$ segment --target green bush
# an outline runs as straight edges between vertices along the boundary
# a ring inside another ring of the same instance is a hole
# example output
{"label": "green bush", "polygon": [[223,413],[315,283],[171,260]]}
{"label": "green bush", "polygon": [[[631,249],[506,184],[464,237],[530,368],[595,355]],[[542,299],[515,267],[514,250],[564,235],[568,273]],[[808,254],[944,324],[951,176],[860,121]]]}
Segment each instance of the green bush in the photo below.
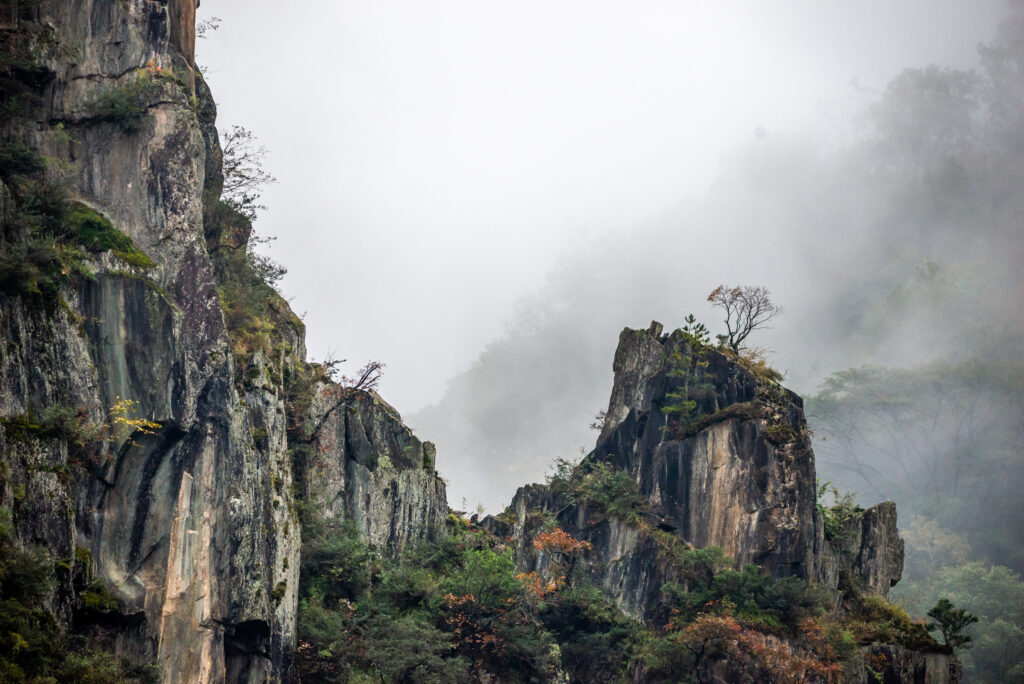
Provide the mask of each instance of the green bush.
{"label": "green bush", "polygon": [[109,220],[94,210],[69,198],[67,190],[62,184],[46,180],[39,171],[35,176],[19,177],[12,193],[14,205],[8,219],[0,228],[4,239],[0,244],[0,292],[40,300],[48,312],[55,311],[61,285],[94,277],[89,264],[90,255],[111,250],[116,258],[129,265],[140,268],[151,268],[153,261],[133,244],[129,237],[115,228]]}
{"label": "green bush", "polygon": [[116,612],[119,607],[118,601],[109,590],[103,582],[98,579],[94,578],[87,589],[80,594],[84,607],[92,611],[100,613],[109,613]]}
{"label": "green bush", "polygon": [[101,92],[87,104],[87,109],[91,120],[98,122],[111,122],[117,124],[126,131],[135,131],[140,127],[147,116],[149,107],[164,89],[162,83],[155,70],[137,69],[134,73],[122,82]]}
{"label": "green bush", "polygon": [[611,604],[600,589],[586,582],[580,582],[579,586],[571,586],[561,591],[557,599],[545,602],[541,614],[544,625],[560,645],[562,663],[572,682],[608,681],[624,673],[642,629],[640,625]]}
{"label": "green bush", "polygon": [[817,585],[796,577],[773,578],[756,565],[750,564],[741,571],[731,570],[732,562],[721,548],[686,549],[677,547],[672,552],[671,561],[682,573],[685,583],[669,582],[662,587],[662,592],[675,612],[677,621],[690,622],[710,606],[728,604],[732,615],[748,623],[768,628],[778,627],[794,635],[801,622],[808,618],[820,616],[830,602],[829,592]]}
{"label": "green bush", "polygon": [[574,467],[567,461],[562,460],[556,463],[556,473],[548,478],[548,484],[552,492],[574,503],[592,506],[612,517],[628,522],[636,522],[650,508],[646,498],[641,495],[637,484],[630,473],[615,468],[607,462],[589,461]]}
{"label": "green bush", "polygon": [[[824,528],[824,535],[827,540],[843,545],[847,540],[844,532],[844,528],[847,522],[864,512],[864,509],[855,503],[855,493],[849,493],[841,494],[836,487],[829,482],[818,485],[817,492],[818,500],[817,507],[822,517]],[[833,496],[833,506],[827,506],[822,502],[827,492],[831,492]]]}
{"label": "green bush", "polygon": [[43,157],[23,140],[19,139],[7,139],[0,142],[0,177],[8,182],[19,176],[34,176],[45,172],[45,163]]}
{"label": "green bush", "polygon": [[376,557],[372,550],[361,540],[353,524],[334,520],[324,521],[311,516],[303,524],[303,540],[300,573],[300,593],[304,596],[315,596],[329,605],[334,605],[340,600],[355,600],[369,589],[373,570],[372,563]]}
{"label": "green bush", "polygon": [[68,229],[68,238],[79,244],[91,253],[101,253],[109,250],[113,252],[114,256],[126,264],[140,268],[150,268],[154,266],[153,261],[143,252],[137,248],[131,238],[114,227],[111,221],[94,210],[80,203],[74,203],[65,217],[65,223]]}
{"label": "green bush", "polygon": [[[49,599],[57,572],[67,572],[67,565],[55,564],[43,549],[22,548],[15,539],[12,512],[7,508],[0,508],[0,682],[81,682],[101,684],[155,684],[159,679],[159,671],[150,665],[132,666],[119,662],[111,655],[72,638],[60,627],[49,609]],[[86,605],[102,612],[116,610],[116,602],[105,587],[94,579],[80,597]],[[75,555],[83,562],[89,557],[87,552]]]}
{"label": "green bush", "polygon": [[660,410],[670,421],[665,428],[673,439],[681,439],[691,433],[701,412],[701,403],[713,396],[714,386],[708,379],[708,347],[701,343],[701,335],[706,336],[706,330],[689,331],[688,320],[685,344],[680,349],[676,349],[665,356],[667,389],[665,395],[666,404]]}
{"label": "green bush", "polygon": [[903,608],[890,603],[880,596],[864,594],[847,603],[848,612],[847,621],[850,630],[861,644],[897,644],[913,650],[951,652],[949,648],[942,646],[929,635],[926,624],[922,622],[915,622]]}

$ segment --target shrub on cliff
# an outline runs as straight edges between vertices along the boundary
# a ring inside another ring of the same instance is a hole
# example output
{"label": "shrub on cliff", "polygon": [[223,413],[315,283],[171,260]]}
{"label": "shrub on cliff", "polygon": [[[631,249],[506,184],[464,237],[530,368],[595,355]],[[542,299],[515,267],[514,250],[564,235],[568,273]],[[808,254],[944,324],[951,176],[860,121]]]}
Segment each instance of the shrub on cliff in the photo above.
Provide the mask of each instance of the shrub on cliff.
{"label": "shrub on cliff", "polygon": [[606,462],[586,462],[576,465],[564,459],[556,461],[555,472],[547,478],[547,483],[553,493],[577,504],[591,506],[608,515],[627,522],[636,522],[649,507],[647,500],[640,494],[638,486],[630,473],[618,469]]}

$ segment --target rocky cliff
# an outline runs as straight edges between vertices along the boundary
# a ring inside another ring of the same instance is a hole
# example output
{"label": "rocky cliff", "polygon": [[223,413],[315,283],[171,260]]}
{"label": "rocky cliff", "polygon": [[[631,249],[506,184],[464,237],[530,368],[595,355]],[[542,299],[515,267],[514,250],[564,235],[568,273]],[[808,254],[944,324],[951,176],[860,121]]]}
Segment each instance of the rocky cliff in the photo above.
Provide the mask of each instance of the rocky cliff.
{"label": "rocky cliff", "polygon": [[[326,377],[303,402],[295,379],[315,373],[304,361],[303,325],[266,285],[245,281],[248,220],[220,200],[220,155],[213,102],[194,66],[195,0],[83,0],[3,3],[4,89],[0,201],[4,232],[0,317],[5,343],[0,350],[0,505],[10,511],[17,546],[46,548],[56,565],[50,604],[59,621],[132,662],[153,664],[164,682],[268,681],[286,678],[294,643],[301,535],[296,496],[350,517],[384,548],[437,534],[446,510],[443,484],[434,473],[432,452],[409,434],[395,412],[370,393],[351,393],[313,440],[302,433],[302,425],[318,421],[341,390]],[[317,454],[298,480],[296,452]]]}
{"label": "rocky cliff", "polygon": [[[584,575],[626,612],[647,623],[662,624],[671,616],[663,587],[672,581],[688,587],[693,580],[685,555],[688,550],[717,547],[737,570],[753,563],[770,576],[803,578],[828,589],[837,612],[851,610],[861,595],[886,596],[903,571],[903,543],[897,532],[895,504],[886,501],[869,509],[832,509],[819,504],[814,458],[800,397],[782,387],[770,368],[715,350],[682,330],[662,335],[662,326],[654,322],[648,330],[623,330],[614,361],[614,385],[595,448],[574,471],[557,476],[548,484],[521,488],[504,514],[484,520],[482,525],[515,543],[521,569],[547,576],[564,571],[560,555],[547,552],[538,538],[553,525],[591,547],[577,562]],[[926,656],[890,646],[888,674],[895,681],[955,681],[956,665],[949,654],[925,645]],[[899,667],[920,673],[907,679]],[[608,473],[629,474],[617,482]]]}

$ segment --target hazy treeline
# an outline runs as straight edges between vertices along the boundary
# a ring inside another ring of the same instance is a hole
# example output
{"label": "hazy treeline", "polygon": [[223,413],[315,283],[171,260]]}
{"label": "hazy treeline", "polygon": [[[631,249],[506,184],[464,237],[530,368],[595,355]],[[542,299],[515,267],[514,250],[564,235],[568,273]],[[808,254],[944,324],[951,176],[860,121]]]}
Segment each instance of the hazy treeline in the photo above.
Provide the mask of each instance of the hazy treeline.
{"label": "hazy treeline", "polygon": [[[720,325],[704,298],[720,282],[766,285],[786,311],[773,328],[751,341],[769,348],[769,360],[787,374],[786,384],[807,396],[820,477],[857,494],[862,505],[895,498],[904,528],[931,526],[932,536],[962,541],[962,552],[924,563],[918,556],[933,545],[908,541],[907,597],[932,573],[951,572],[971,560],[1009,567],[1005,580],[1015,587],[1024,564],[1024,365],[1020,353],[1024,344],[1024,97],[1024,10],[1014,9],[991,40],[979,46],[979,67],[968,72],[933,65],[905,70],[878,93],[870,94],[840,140],[816,140],[813,135],[759,133],[729,158],[710,192],[568,256],[538,297],[524,303],[505,336],[492,344],[469,371],[454,379],[441,402],[410,418],[417,429],[437,442],[453,499],[500,509],[521,483],[538,480],[552,461],[592,446],[595,434],[586,428],[607,400],[616,335],[623,326],[644,327],[653,317],[674,328],[691,311],[718,333]],[[1006,615],[988,617],[989,628],[1001,619],[1005,637],[986,636],[1004,650],[994,660],[978,645],[968,670],[987,679],[1004,676],[1023,660],[1005,649],[1024,622]]]}
{"label": "hazy treeline", "polygon": [[[1024,180],[1020,13],[1013,14],[998,36],[980,49],[981,67],[969,72],[931,66],[905,71],[849,119],[852,128],[839,145],[796,134],[756,136],[730,156],[711,192],[568,255],[540,294],[522,304],[506,335],[492,344],[470,371],[456,378],[441,402],[413,417],[414,424],[444,447],[446,470],[457,495],[475,496],[491,506],[508,497],[523,475],[538,478],[551,460],[594,441],[586,426],[607,400],[616,335],[624,325],[644,326],[654,317],[673,327],[691,310],[717,333],[718,321],[704,298],[718,282],[766,284],[786,311],[774,328],[752,341],[770,348],[772,362],[787,373],[787,384],[804,393],[813,394],[831,372],[866,364],[908,367],[928,361],[963,358],[981,345],[1012,350],[1022,327],[1021,218],[1024,213]],[[521,474],[506,482],[505,471]]]}

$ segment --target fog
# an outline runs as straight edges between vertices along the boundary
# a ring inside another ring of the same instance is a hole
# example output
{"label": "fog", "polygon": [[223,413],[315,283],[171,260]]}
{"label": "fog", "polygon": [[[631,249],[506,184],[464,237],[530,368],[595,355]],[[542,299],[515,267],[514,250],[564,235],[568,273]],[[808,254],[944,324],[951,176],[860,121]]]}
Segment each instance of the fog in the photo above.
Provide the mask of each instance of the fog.
{"label": "fog", "polygon": [[311,358],[348,358],[348,372],[372,358],[388,365],[380,390],[423,439],[434,440],[452,506],[500,511],[523,483],[541,480],[555,459],[582,456],[597,437],[588,427],[608,400],[618,331],[662,321],[670,331],[691,311],[715,333],[723,327],[705,297],[719,283],[767,286],[784,314],[750,339],[806,400],[820,477],[864,505],[894,498],[907,544],[907,571],[895,595],[920,617],[942,592],[981,616],[976,649],[963,654],[967,681],[1001,681],[1024,669],[1024,617],[1011,611],[1024,567],[1024,354],[1024,2],[907,0],[895,2],[445,2],[308,2],[301,5],[234,0],[203,5],[200,18],[221,17],[221,26],[199,42],[199,61],[218,101],[220,127],[243,124],[270,149],[265,167],[280,180],[266,189],[256,231],[274,238],[269,254],[290,269],[281,289],[305,319]]}
{"label": "fog", "polygon": [[[266,164],[279,181],[264,193],[268,210],[256,224],[260,234],[277,237],[271,253],[290,270],[282,289],[307,322],[310,354],[388,364],[381,392],[405,414],[438,401],[451,377],[468,368],[490,341],[502,336],[520,298],[538,293],[557,262],[604,235],[625,232],[685,197],[702,195],[719,175],[722,159],[759,129],[773,134],[814,129],[826,137],[844,136],[849,105],[863,96],[850,82],[877,90],[905,66],[936,62],[961,67],[975,63],[975,43],[991,34],[1003,6],[1001,1],[687,3],[535,2],[306,2],[299,9],[287,3],[235,0],[203,4],[199,18],[220,17],[222,26],[199,43],[198,56],[218,102],[220,125],[241,124],[253,130],[271,151]],[[711,281],[731,275],[718,270]]]}
{"label": "fog", "polygon": [[[766,285],[786,313],[757,340],[794,389],[812,395],[830,373],[868,362],[907,367],[949,357],[996,323],[1013,333],[1020,325],[1019,234],[1014,218],[975,205],[1001,203],[1019,185],[970,196],[972,206],[954,206],[957,191],[993,179],[991,165],[963,151],[980,138],[972,128],[992,111],[959,111],[976,97],[911,84],[904,95],[893,81],[906,68],[979,69],[978,43],[994,40],[1006,3],[912,1],[896,3],[520,3],[304,3],[302,13],[276,2],[231,2],[203,5],[201,12],[223,20],[199,45],[199,58],[218,102],[220,125],[241,124],[253,130],[270,150],[266,165],[280,181],[266,189],[257,231],[276,238],[270,253],[290,270],[282,289],[307,322],[310,356],[387,363],[381,390],[425,439],[435,440],[452,503],[501,509],[519,484],[541,479],[551,461],[593,446],[588,424],[607,401],[617,331],[658,319],[672,329],[690,312],[718,331],[705,294],[720,282]],[[967,231],[978,220],[993,228]]]}

